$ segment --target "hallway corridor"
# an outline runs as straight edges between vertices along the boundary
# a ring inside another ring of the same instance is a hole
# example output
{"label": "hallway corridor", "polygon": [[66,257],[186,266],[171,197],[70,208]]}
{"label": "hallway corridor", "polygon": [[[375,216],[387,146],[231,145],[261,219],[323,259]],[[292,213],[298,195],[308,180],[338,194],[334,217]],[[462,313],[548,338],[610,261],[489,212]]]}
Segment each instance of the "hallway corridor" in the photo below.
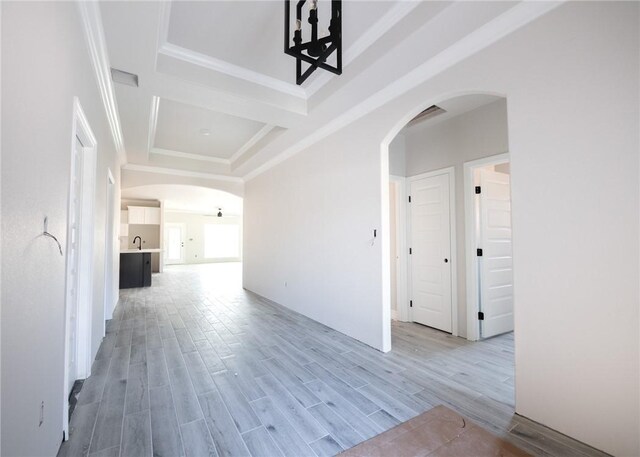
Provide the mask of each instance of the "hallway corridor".
{"label": "hallway corridor", "polygon": [[92,376],[85,381],[71,423],[71,438],[61,447],[60,456],[264,456],[331,456],[441,403],[451,407],[483,427],[535,455],[601,455],[592,449],[513,414],[513,335],[506,335],[475,344],[416,324],[393,323],[393,351],[385,355],[335,331],[251,293],[241,288],[241,264],[228,263],[192,266],[174,266],[153,277],[152,288],[124,290],[93,366]]}

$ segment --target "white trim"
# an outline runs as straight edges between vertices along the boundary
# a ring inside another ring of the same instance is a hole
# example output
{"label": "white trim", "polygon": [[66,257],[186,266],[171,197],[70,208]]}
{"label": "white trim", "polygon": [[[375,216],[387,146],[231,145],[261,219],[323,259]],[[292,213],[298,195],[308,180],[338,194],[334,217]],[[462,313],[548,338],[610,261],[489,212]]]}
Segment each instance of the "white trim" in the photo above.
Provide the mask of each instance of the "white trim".
{"label": "white trim", "polygon": [[[173,44],[168,41],[168,34],[172,1],[162,2],[159,17],[157,54],[155,55],[157,68],[157,56],[161,54],[200,66],[237,78],[247,81],[306,100],[327,84],[332,79],[333,75],[329,73],[321,73],[311,81],[306,88],[258,72]],[[349,47],[344,50],[343,61],[343,67],[346,67],[382,37],[386,33],[418,6],[421,2],[413,1],[397,3],[373,24]]]}
{"label": "white trim", "polygon": [[[364,52],[368,49],[386,33],[401,20],[417,7],[421,3],[418,1],[403,1],[397,3],[373,24],[349,47],[345,49],[343,57],[343,70],[352,62]],[[323,72],[310,82],[306,89],[307,96],[310,97],[327,84],[333,77],[332,73]]]}
{"label": "white trim", "polygon": [[188,159],[230,165],[230,160],[218,157],[207,156],[202,154],[188,153],[179,151],[169,150],[161,148],[152,147],[149,152],[155,154]]}
{"label": "white trim", "polygon": [[[160,8],[158,26],[158,33],[156,46],[156,50],[160,49],[162,45],[168,42],[168,34],[170,19],[172,4],[171,0],[160,2]],[[157,69],[157,62],[159,53],[157,51],[154,56],[154,69]]]}
{"label": "white trim", "polygon": [[[455,166],[449,167],[428,172],[413,176],[407,178],[407,193],[409,193],[411,183],[418,180],[447,174],[449,178],[449,199],[450,241],[451,291],[451,304],[452,336],[458,336],[459,332],[458,319],[458,297],[457,290],[458,286],[457,269],[458,260],[457,249],[456,216],[455,175]],[[407,205],[407,241],[411,240],[411,205]],[[410,260],[407,264],[408,272],[408,288],[409,296],[412,289],[412,282]],[[408,317],[412,320],[411,311]]]}
{"label": "white trim", "polygon": [[[72,159],[76,145],[76,138],[80,139],[83,146],[82,177],[82,198],[81,227],[78,231],[79,247],[79,258],[77,268],[78,272],[84,275],[76,291],[78,306],[77,315],[76,354],[77,363],[76,370],[77,379],[90,377],[91,371],[91,342],[93,291],[93,260],[94,228],[94,214],[97,153],[97,142],[89,123],[77,97],[73,98],[73,113],[71,139],[71,155]],[[70,320],[70,302],[68,277],[71,266],[70,243],[66,244],[65,292],[64,383],[63,390],[63,429],[65,437],[69,438],[68,405],[69,364],[70,350],[69,342]],[[74,203],[74,195],[70,190],[68,198],[68,212]],[[70,167],[70,189],[72,185],[74,161],[72,160]],[[67,224],[67,240],[71,240],[71,226]]]}
{"label": "white trim", "polygon": [[[389,175],[389,181],[396,184],[396,249],[399,258],[396,265],[397,276],[396,280],[397,284],[397,312],[395,316],[392,309],[392,318],[405,322],[409,322],[408,283],[408,278],[407,273],[408,269],[407,226],[407,202],[406,177],[401,176]],[[394,258],[389,260],[393,262]]]}
{"label": "white trim", "polygon": [[163,55],[218,72],[287,94],[298,98],[307,99],[306,90],[301,87],[261,73],[194,51],[168,42],[164,42],[159,46],[158,53]]}
{"label": "white trim", "polygon": [[149,128],[147,146],[147,159],[149,159],[149,155],[153,148],[154,143],[156,134],[157,126],[158,115],[160,102],[160,97],[156,96],[153,96],[152,99],[149,120]]}
{"label": "white trim", "polygon": [[472,254],[477,247],[476,232],[474,228],[475,212],[475,207],[474,203],[475,195],[474,171],[476,168],[508,162],[510,162],[510,153],[504,153],[463,163],[464,175],[465,233],[466,271],[467,331],[467,339],[470,341],[476,341],[480,338],[479,331],[479,322],[477,318],[477,314],[479,310],[478,295],[477,271],[476,269],[477,257]]}
{"label": "white trim", "polygon": [[77,4],[80,14],[91,59],[101,95],[116,150],[119,156],[120,163],[124,164],[127,160],[114,89],[112,84],[110,66],[99,6],[98,2],[78,1]]}
{"label": "white trim", "polygon": [[252,147],[267,135],[275,126],[270,124],[266,124],[239,149],[228,159],[232,163],[236,161]]}
{"label": "white trim", "polygon": [[134,171],[159,174],[188,177],[231,182],[242,183],[245,181],[241,177],[222,175],[198,172],[150,166],[133,164],[127,164],[121,168],[126,171]]}
{"label": "white trim", "polygon": [[534,20],[558,7],[564,2],[521,2],[496,18],[466,36],[407,74],[339,116],[335,117],[332,121],[319,128],[302,140],[292,145],[260,166],[249,172],[244,177],[247,182],[287,159],[303,151],[329,135],[343,128],[371,112],[446,70]]}
{"label": "white trim", "polygon": [[[159,239],[164,241],[164,231],[165,217],[165,213],[164,200],[160,200],[160,210]],[[162,273],[164,270],[165,261],[164,260],[164,255],[159,255],[159,273]]]}
{"label": "white trim", "polygon": [[[117,232],[116,227],[119,227],[116,220],[115,214],[116,204],[115,179],[110,168],[107,169],[106,192],[107,199],[105,225],[105,244],[104,267],[104,286],[103,297],[104,303],[103,336],[106,336],[106,320],[112,319],[113,311],[117,302],[117,296],[115,285],[115,280],[116,272],[113,268],[117,245],[114,238]],[[108,263],[108,258],[107,254],[109,247],[111,247],[111,264]],[[109,212],[113,212],[111,222],[112,224],[111,229],[108,225],[109,219]],[[108,271],[111,271],[111,281],[109,281]],[[116,299],[110,303],[109,297]],[[111,246],[108,245],[111,238]],[[110,201],[110,190],[112,194]]]}

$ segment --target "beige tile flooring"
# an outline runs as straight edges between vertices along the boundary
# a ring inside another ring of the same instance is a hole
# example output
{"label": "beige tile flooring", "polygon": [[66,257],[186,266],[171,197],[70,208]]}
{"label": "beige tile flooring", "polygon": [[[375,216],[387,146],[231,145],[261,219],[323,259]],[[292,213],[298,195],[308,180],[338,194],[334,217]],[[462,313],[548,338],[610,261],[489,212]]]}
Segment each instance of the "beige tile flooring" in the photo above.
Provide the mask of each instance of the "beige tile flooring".
{"label": "beige tile flooring", "polygon": [[474,344],[416,324],[393,322],[393,350],[386,354],[242,289],[240,264],[215,264],[195,266],[175,266],[154,277],[151,288],[124,291],[93,366],[92,375],[84,383],[71,423],[71,438],[61,446],[60,456],[90,455],[95,456],[320,456],[336,454],[441,404],[450,408],[531,454],[567,456],[602,455],[593,449],[513,414],[513,338],[509,334]]}

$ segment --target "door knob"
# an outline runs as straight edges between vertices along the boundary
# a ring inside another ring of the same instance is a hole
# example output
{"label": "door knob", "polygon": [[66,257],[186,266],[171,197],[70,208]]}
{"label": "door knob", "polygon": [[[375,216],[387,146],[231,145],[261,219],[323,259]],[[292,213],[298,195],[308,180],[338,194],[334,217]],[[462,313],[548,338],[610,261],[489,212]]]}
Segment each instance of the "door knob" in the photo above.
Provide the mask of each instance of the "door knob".
{"label": "door knob", "polygon": [[448,263],[448,259],[446,257],[444,260],[445,263]]}

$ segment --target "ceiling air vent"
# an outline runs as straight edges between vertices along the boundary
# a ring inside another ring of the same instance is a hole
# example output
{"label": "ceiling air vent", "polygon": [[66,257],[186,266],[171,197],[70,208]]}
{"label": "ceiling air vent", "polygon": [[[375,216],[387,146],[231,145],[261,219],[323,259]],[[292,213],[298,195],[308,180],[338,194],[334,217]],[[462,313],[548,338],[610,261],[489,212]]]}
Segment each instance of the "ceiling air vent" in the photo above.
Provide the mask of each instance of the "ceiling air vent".
{"label": "ceiling air vent", "polygon": [[432,118],[438,115],[446,113],[447,111],[436,105],[432,105],[420,113],[411,120],[408,124],[410,126],[414,125]]}
{"label": "ceiling air vent", "polygon": [[123,84],[135,87],[138,87],[138,75],[120,70],[111,67],[111,75],[114,82]]}

